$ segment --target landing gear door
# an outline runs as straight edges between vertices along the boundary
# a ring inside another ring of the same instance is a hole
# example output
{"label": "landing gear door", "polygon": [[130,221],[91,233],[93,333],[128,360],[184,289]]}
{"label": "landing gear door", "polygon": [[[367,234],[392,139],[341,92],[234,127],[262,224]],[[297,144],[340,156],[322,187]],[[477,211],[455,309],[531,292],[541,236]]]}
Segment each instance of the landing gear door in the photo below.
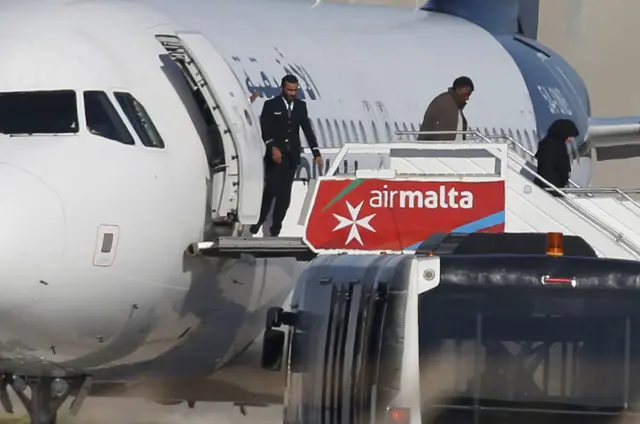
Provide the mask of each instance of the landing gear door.
{"label": "landing gear door", "polygon": [[[227,140],[230,135],[234,146],[224,145],[227,168],[223,196],[235,196],[236,209],[238,221],[243,224],[252,224],[258,221],[261,205],[261,195],[255,195],[263,192],[263,145],[258,127],[260,123],[252,110],[249,101],[238,80],[225,60],[215,49],[203,34],[192,32],[176,32],[185,51],[199,72],[198,84],[213,111],[218,108],[225,122],[218,122],[223,138]],[[230,146],[234,151],[227,151]]]}

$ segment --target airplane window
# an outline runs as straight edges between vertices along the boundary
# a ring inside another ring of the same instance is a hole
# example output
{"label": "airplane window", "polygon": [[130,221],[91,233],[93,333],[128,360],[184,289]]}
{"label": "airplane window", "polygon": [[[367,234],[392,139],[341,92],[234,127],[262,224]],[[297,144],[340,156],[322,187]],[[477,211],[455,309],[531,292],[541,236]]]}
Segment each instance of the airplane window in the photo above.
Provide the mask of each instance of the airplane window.
{"label": "airplane window", "polygon": [[[407,124],[407,122],[401,122],[401,127],[403,132],[404,131],[409,133],[411,132],[411,128],[410,124]],[[410,134],[409,134],[404,137],[408,140],[411,140],[414,136]]]}
{"label": "airplane window", "polygon": [[342,122],[342,126],[345,138],[345,142],[350,142],[350,139],[349,130],[346,122],[343,118]]}
{"label": "airplane window", "polygon": [[323,144],[325,147],[328,146],[328,143],[324,129],[324,128],[320,119],[317,119],[317,122],[321,138],[323,140]]}
{"label": "airplane window", "polygon": [[340,127],[338,121],[334,119],[334,125],[339,145],[341,145],[343,144],[342,135],[340,129]]}
{"label": "airplane window", "polygon": [[[410,124],[411,128],[411,132],[418,132],[420,127],[420,124],[417,125],[417,126],[412,123]],[[414,134],[409,138],[416,139],[417,139],[418,136]]]}
{"label": "airplane window", "polygon": [[104,91],[85,91],[83,97],[84,97],[86,122],[88,130],[93,134],[129,145],[134,145],[134,139],[126,127],[120,116]]}
{"label": "airplane window", "polygon": [[354,136],[354,140],[357,142],[361,142],[360,141],[355,123],[353,120],[349,123],[351,124],[352,135]]}
{"label": "airplane window", "polygon": [[[408,127],[406,122],[402,122],[401,125],[401,130],[407,132],[411,131],[410,130],[409,127]],[[412,136],[411,135],[408,135],[404,136],[405,140],[411,140]]]}
{"label": "airplane window", "polygon": [[371,124],[373,132],[375,143],[379,143],[379,137],[378,135],[377,128],[374,121],[371,121]]}
{"label": "airplane window", "polygon": [[367,141],[366,132],[363,124],[362,121],[359,121],[359,126],[361,134],[362,140],[363,143],[367,143]]}
{"label": "airplane window", "polygon": [[143,105],[129,93],[119,92],[115,92],[114,94],[121,107],[141,140],[144,146],[156,148],[165,148],[164,142]]}
{"label": "airplane window", "polygon": [[327,119],[325,120],[326,124],[326,128],[329,140],[330,146],[334,146],[334,136],[330,121]]}
{"label": "airplane window", "polygon": [[387,134],[388,141],[391,141],[395,139],[395,137],[391,129],[391,127],[388,121],[385,121],[385,127]]}
{"label": "airplane window", "polygon": [[44,91],[10,92],[0,93],[0,133],[7,134],[73,134],[78,133],[78,118],[76,93],[72,90],[58,90],[56,91]]}
{"label": "airplane window", "polygon": [[524,135],[525,145],[529,148],[527,149],[532,150],[533,144],[529,135],[529,134],[528,130],[524,130]]}
{"label": "airplane window", "polygon": [[[399,125],[397,121],[394,121],[394,125],[395,129],[396,132],[400,132],[401,130]],[[400,137],[398,138],[402,140],[404,137],[405,136],[401,135],[397,137]]]}

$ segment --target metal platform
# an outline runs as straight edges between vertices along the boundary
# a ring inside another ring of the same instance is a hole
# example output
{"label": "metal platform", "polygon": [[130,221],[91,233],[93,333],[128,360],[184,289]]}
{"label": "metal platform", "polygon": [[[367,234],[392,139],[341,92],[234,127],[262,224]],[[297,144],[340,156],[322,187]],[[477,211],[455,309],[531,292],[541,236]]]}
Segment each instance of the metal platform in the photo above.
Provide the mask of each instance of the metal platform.
{"label": "metal platform", "polygon": [[221,237],[213,241],[205,241],[192,244],[188,247],[187,252],[192,255],[198,255],[210,257],[238,258],[243,254],[248,254],[258,258],[282,258],[291,257],[295,258],[299,261],[309,261],[318,256],[304,242],[302,238],[296,237]]}

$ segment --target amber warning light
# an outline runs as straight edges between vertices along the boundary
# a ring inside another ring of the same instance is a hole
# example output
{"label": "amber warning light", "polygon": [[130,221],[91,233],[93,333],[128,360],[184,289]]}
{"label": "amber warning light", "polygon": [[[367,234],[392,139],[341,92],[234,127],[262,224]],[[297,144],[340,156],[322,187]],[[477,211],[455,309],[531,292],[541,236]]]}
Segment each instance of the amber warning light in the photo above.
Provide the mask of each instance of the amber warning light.
{"label": "amber warning light", "polygon": [[547,234],[547,244],[546,255],[556,257],[563,256],[563,234],[561,233],[552,232]]}

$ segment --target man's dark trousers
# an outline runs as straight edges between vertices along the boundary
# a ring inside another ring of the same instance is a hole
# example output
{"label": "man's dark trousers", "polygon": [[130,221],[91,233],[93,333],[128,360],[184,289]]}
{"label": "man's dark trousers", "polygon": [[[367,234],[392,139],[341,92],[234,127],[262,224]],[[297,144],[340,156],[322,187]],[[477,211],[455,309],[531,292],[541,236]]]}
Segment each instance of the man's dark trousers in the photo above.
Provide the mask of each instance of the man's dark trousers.
{"label": "man's dark trousers", "polygon": [[252,232],[256,233],[259,228],[265,221],[269,212],[273,200],[275,197],[275,203],[272,218],[272,225],[270,229],[270,236],[277,237],[280,233],[282,224],[290,204],[292,186],[297,166],[292,162],[288,152],[283,152],[281,164],[276,164],[271,160],[265,160],[265,176],[266,184],[264,189],[260,216],[258,223],[252,226]]}

